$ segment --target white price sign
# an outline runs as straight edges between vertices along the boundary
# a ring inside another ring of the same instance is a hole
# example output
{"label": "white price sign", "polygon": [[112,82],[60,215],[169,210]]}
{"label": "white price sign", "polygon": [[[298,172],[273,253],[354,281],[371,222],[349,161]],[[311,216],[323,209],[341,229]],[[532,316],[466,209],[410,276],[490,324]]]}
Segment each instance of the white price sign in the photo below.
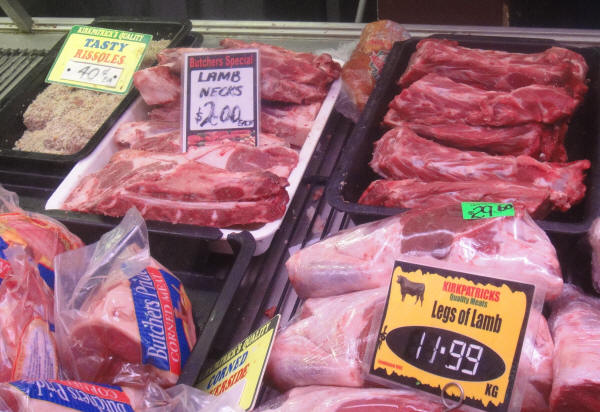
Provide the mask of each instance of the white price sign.
{"label": "white price sign", "polygon": [[185,65],[183,73],[184,99],[183,106],[184,110],[182,123],[184,152],[191,145],[201,144],[210,140],[217,140],[222,138],[252,140],[256,145],[259,128],[259,72],[258,67],[259,61],[258,50],[252,49],[232,50],[198,54],[194,53],[185,55]]}
{"label": "white price sign", "polygon": [[111,87],[115,87],[123,71],[122,68],[85,62],[74,60],[69,60],[66,65],[61,77],[64,80],[69,80],[96,85]]}

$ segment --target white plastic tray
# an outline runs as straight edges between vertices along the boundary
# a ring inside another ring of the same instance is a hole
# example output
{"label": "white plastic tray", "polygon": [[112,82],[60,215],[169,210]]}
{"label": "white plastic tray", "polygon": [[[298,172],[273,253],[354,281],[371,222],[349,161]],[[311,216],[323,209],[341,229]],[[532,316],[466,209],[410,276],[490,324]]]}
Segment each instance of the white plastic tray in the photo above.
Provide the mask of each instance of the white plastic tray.
{"label": "white plastic tray", "polygon": [[[69,195],[77,186],[83,177],[101,169],[107,164],[114,153],[119,150],[113,139],[114,134],[121,123],[128,122],[146,120],[149,109],[142,99],[138,98],[119,119],[92,153],[85,158],[79,161],[48,200],[45,206],[46,209],[62,209],[63,204]],[[298,164],[288,178],[289,184],[287,189],[290,199],[286,208],[286,213],[320,137],[341,89],[341,80],[339,79],[331,84],[328,94],[324,100],[306,140],[299,154]],[[283,217],[275,221],[267,223],[257,229],[249,231],[256,240],[255,256],[263,253],[269,248],[271,241],[282,222]],[[239,232],[241,230],[220,229],[223,233],[223,240],[216,245],[216,250],[231,254],[231,250],[225,239],[229,233]]]}

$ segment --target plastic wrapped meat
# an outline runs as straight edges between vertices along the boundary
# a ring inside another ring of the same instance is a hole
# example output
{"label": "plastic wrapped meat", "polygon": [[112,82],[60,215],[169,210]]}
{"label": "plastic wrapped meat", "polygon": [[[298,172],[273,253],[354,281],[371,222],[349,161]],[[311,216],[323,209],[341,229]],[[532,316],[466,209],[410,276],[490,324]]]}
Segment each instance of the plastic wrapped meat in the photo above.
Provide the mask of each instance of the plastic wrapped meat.
{"label": "plastic wrapped meat", "polygon": [[554,344],[548,326],[546,319],[537,311],[533,311],[529,322],[537,322],[537,331],[535,340],[530,340],[527,335],[522,352],[529,352],[527,346],[533,346],[530,358],[523,356],[520,361],[518,374],[524,374],[527,378],[527,382],[523,394],[523,400],[521,408],[521,412],[544,412],[549,410],[549,398],[552,386],[553,373],[552,369]]}
{"label": "plastic wrapped meat", "polygon": [[257,410],[263,412],[271,411],[284,412],[386,412],[408,411],[413,412],[441,412],[447,409],[440,403],[427,395],[410,390],[400,389],[365,388],[361,389],[330,386],[311,386],[293,389],[281,397]]}
{"label": "plastic wrapped meat", "polygon": [[387,288],[379,288],[332,297],[307,299],[304,303],[298,316],[292,324],[278,334],[274,343],[267,369],[267,375],[279,390],[285,390],[298,386],[334,384],[340,386],[362,386],[364,382],[362,371],[364,353],[375,312],[381,312],[387,296]]}
{"label": "plastic wrapped meat", "polygon": [[55,380],[28,380],[0,384],[0,410],[7,412],[63,412],[74,411],[97,412],[196,412],[201,410],[207,412],[236,412],[241,410],[229,396],[214,397],[190,386],[180,385],[164,390],[155,385],[149,385],[142,389],[71,381]]}
{"label": "plastic wrapped meat", "polygon": [[594,297],[586,296],[573,286],[565,285],[562,295],[552,305],[552,312],[549,322],[555,345],[554,352],[553,375],[554,377],[550,399],[550,404],[552,412],[590,412],[600,410],[600,353],[599,349],[600,335],[600,300]]}
{"label": "plastic wrapped meat", "polygon": [[555,249],[546,235],[523,210],[516,209],[515,216],[489,219],[464,220],[460,204],[420,210],[414,209],[399,215],[346,230],[297,252],[286,263],[290,280],[299,296],[304,298],[330,296],[388,285],[395,260],[400,260],[403,256],[422,257],[429,260],[430,265],[457,264],[474,272],[483,270],[489,275],[496,272],[502,276],[512,276],[514,280],[533,283],[546,289],[546,299],[550,300],[558,296],[562,290],[563,280]]}
{"label": "plastic wrapped meat", "polygon": [[50,331],[54,321],[54,306],[53,291],[44,281],[40,275],[36,265],[20,246],[11,246],[4,251],[12,269],[0,286],[0,355],[0,382],[23,379],[58,379],[59,369],[54,333]]}
{"label": "plastic wrapped meat", "polygon": [[24,247],[38,265],[40,274],[51,288],[53,287],[54,274],[53,269],[53,260],[56,255],[68,250],[79,248],[84,245],[80,239],[65,228],[62,224],[44,215],[23,211],[18,205],[18,198],[15,194],[6,190],[0,186],[0,282],[11,270],[3,251],[11,245],[19,245]]}
{"label": "plastic wrapped meat", "polygon": [[196,341],[196,334],[189,300],[180,281],[157,262],[150,257],[146,226],[138,211],[131,209],[118,227],[103,236],[98,243],[59,256],[56,260],[56,334],[61,362],[68,378],[80,381],[143,386],[150,381],[166,387],[174,385]]}

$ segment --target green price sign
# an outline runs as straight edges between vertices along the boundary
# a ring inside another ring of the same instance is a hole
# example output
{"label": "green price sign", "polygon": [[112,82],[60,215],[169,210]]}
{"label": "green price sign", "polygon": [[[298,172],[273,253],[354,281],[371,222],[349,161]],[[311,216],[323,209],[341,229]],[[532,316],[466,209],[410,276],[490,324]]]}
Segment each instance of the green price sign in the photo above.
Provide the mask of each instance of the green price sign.
{"label": "green price sign", "polygon": [[510,203],[471,202],[462,202],[462,209],[463,219],[467,220],[476,219],[481,219],[505,216],[515,216],[514,205]]}

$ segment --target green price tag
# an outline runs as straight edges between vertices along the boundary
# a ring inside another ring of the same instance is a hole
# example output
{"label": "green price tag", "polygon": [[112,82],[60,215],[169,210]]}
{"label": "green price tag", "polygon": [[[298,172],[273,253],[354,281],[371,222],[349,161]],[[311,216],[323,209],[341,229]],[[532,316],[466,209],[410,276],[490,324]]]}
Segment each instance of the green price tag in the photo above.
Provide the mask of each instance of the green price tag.
{"label": "green price tag", "polygon": [[462,207],[463,219],[467,220],[476,219],[481,219],[505,216],[515,216],[514,206],[510,203],[473,202],[462,202]]}

